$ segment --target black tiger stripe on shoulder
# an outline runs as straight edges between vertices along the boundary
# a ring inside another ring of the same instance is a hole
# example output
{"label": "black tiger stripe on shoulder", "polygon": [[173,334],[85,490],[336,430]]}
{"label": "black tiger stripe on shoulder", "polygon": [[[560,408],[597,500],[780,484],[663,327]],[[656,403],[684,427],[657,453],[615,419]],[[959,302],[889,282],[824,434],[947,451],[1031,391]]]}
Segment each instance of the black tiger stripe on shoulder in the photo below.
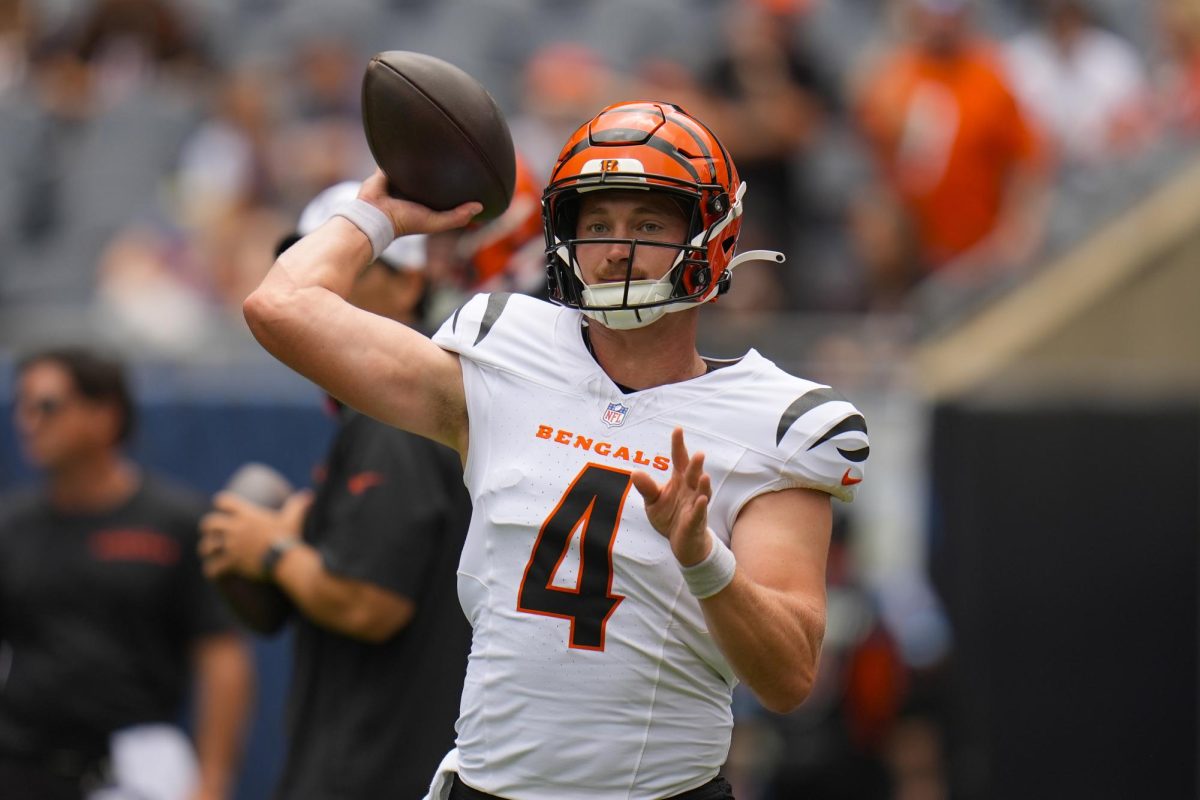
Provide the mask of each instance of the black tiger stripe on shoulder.
{"label": "black tiger stripe on shoulder", "polygon": [[486,306],[474,344],[478,345],[490,332],[492,328],[501,315],[512,296],[511,292],[497,292],[489,295]]}
{"label": "black tiger stripe on shoulder", "polygon": [[[867,430],[865,419],[861,414],[855,413],[844,418],[829,429],[807,449],[811,450],[840,434],[854,431],[866,434]],[[869,445],[856,450],[844,450],[839,447],[838,451],[843,457],[852,462],[859,463],[866,460],[869,455]]]}
{"label": "black tiger stripe on shoulder", "polygon": [[830,402],[846,401],[842,395],[830,387],[818,387],[801,395],[794,400],[783,413],[778,423],[777,430],[776,444],[779,445],[787,432],[799,418],[813,409]]}

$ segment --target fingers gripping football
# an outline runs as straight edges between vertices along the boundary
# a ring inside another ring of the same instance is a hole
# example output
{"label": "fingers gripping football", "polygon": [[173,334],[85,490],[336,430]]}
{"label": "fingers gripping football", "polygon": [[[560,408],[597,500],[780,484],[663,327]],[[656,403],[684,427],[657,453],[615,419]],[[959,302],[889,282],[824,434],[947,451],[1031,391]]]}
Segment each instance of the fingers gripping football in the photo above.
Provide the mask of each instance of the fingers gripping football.
{"label": "fingers gripping football", "polygon": [[704,453],[689,455],[681,427],[672,432],[672,473],[666,484],[659,484],[649,474],[639,471],[632,475],[633,484],[643,498],[648,519],[654,528],[668,540],[676,558],[682,566],[692,566],[706,558],[712,545],[707,529],[707,508],[712,495],[711,479],[704,470]]}
{"label": "fingers gripping football", "polygon": [[467,202],[446,211],[437,211],[415,202],[392,196],[388,191],[388,179],[379,168],[362,183],[358,197],[383,211],[391,220],[397,237],[414,234],[443,232],[464,226],[483,209],[482,203],[475,201]]}

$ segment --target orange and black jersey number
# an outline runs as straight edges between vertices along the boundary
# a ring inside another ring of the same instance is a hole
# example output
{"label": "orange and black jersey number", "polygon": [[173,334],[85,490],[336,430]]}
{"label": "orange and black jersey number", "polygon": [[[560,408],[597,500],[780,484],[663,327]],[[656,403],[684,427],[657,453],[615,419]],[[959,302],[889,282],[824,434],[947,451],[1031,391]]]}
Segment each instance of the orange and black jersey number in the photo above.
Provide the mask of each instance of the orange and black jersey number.
{"label": "orange and black jersey number", "polygon": [[[518,598],[518,611],[570,620],[569,647],[603,651],[606,623],[624,597],[612,593],[613,569],[613,546],[625,500],[632,485],[630,472],[590,462],[580,471],[543,524],[526,567]],[[556,573],[566,558],[575,535],[579,537],[578,544],[579,565],[574,587],[555,585]]]}

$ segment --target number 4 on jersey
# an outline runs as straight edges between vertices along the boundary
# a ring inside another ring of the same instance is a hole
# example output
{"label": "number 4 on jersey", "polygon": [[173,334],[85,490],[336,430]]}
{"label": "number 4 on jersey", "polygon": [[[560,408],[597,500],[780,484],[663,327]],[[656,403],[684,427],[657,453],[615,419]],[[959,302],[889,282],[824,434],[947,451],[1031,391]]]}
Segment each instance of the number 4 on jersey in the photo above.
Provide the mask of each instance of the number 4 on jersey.
{"label": "number 4 on jersey", "polygon": [[[518,611],[570,619],[569,647],[603,651],[606,622],[624,597],[612,593],[612,549],[624,502],[631,485],[631,472],[589,463],[575,478],[542,526],[525,570],[518,601]],[[557,585],[554,578],[567,556],[576,534],[579,564],[574,587]]]}

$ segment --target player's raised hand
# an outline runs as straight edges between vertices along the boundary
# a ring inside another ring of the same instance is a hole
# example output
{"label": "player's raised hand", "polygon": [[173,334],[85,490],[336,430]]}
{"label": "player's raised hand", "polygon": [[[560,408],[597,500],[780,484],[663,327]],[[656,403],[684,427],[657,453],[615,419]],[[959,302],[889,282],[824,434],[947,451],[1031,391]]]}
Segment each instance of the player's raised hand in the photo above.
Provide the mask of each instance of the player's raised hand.
{"label": "player's raised hand", "polygon": [[669,540],[674,555],[682,566],[691,566],[701,561],[707,556],[712,545],[707,529],[707,507],[712,495],[711,481],[703,467],[704,453],[689,455],[685,442],[682,428],[675,428],[672,434],[672,474],[665,485],[657,483],[648,473],[639,471],[632,474],[633,484],[643,498],[648,518],[653,527]]}
{"label": "player's raised hand", "polygon": [[397,237],[405,235],[443,232],[464,226],[483,210],[481,202],[468,202],[446,211],[436,211],[418,203],[389,195],[388,179],[379,168],[362,183],[358,197],[383,211],[392,221]]}

